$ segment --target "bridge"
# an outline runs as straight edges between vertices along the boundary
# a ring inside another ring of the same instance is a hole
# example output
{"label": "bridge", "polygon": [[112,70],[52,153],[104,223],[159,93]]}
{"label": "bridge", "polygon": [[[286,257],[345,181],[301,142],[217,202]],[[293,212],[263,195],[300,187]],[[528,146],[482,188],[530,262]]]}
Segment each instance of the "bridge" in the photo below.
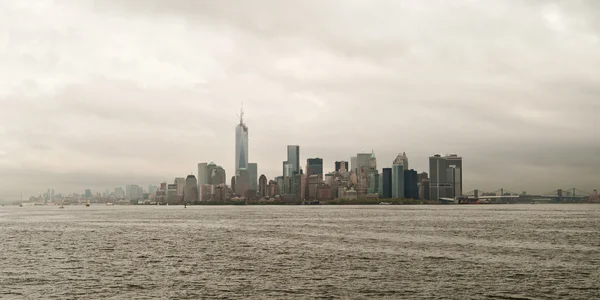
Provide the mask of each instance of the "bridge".
{"label": "bridge", "polygon": [[597,191],[591,192],[584,191],[576,188],[560,189],[539,194],[516,193],[504,188],[501,188],[492,192],[488,192],[476,189],[472,191],[464,193],[462,198],[466,198],[466,201],[479,201],[487,203],[526,203],[539,202],[562,203],[567,203],[592,202],[598,197]]}

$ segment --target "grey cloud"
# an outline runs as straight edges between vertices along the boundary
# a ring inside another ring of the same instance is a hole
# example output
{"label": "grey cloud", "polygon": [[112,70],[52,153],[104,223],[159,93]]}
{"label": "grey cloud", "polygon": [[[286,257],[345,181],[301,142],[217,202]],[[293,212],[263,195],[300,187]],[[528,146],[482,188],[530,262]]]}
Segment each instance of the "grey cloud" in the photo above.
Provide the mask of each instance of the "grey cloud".
{"label": "grey cloud", "polygon": [[93,186],[99,188],[130,183],[150,184],[192,172],[199,161],[216,161],[230,173],[233,159],[233,132],[240,104],[243,100],[250,132],[250,157],[269,178],[279,175],[287,144],[300,144],[303,162],[307,157],[321,156],[330,170],[334,161],[375,149],[381,168],[389,165],[398,152],[407,151],[413,168],[427,171],[427,156],[436,153],[458,153],[465,158],[465,190],[503,187],[544,192],[572,184],[586,191],[597,188],[600,98],[600,8],[597,1],[270,1],[224,1],[92,0],[47,2],[42,14],[28,5],[10,1],[0,3],[0,83],[0,103],[5,109],[0,125],[0,176],[6,179],[0,189],[0,198],[18,196],[19,170],[46,175],[38,184],[59,186],[76,191]]}

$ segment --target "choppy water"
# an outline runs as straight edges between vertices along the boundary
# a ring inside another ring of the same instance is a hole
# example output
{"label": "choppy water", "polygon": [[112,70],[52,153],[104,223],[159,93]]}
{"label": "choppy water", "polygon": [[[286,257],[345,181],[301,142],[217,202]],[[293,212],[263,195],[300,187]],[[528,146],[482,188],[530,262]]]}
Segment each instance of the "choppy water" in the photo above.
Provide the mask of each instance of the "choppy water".
{"label": "choppy water", "polygon": [[90,207],[4,207],[0,208],[0,298],[55,299],[195,299],[200,298],[259,299],[312,298],[371,299],[600,299],[600,205],[371,206],[367,207],[301,206],[192,207],[168,206],[94,206]]}

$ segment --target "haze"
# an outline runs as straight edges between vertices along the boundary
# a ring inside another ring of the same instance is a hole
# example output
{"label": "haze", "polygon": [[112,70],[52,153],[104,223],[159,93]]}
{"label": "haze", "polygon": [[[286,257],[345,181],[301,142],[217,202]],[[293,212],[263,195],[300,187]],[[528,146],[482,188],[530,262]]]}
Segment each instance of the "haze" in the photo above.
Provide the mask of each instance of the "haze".
{"label": "haze", "polygon": [[156,184],[196,172],[196,163],[213,161],[226,169],[228,178],[233,175],[234,130],[242,101],[249,130],[249,161],[258,163],[259,173],[271,178],[281,175],[281,162],[286,159],[286,144],[300,145],[302,166],[308,157],[323,157],[326,171],[332,170],[336,160],[348,160],[358,152],[376,152],[379,168],[390,166],[398,152],[407,152],[411,168],[428,172],[428,156],[454,152],[463,157],[464,192],[477,189],[493,191],[503,187],[512,191],[542,192],[574,187],[588,192],[599,187],[600,147],[600,1],[195,1],[173,0],[31,1],[5,0],[0,3],[0,199],[7,201],[38,194],[50,187],[61,193],[82,192],[86,187],[98,192],[129,184]]}

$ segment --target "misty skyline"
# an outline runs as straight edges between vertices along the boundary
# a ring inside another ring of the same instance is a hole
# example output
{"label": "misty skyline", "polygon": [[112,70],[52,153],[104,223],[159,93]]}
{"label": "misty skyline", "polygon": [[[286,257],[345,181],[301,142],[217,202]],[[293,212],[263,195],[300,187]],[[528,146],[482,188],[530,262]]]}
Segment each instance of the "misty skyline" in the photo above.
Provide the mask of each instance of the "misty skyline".
{"label": "misty skyline", "polygon": [[243,101],[248,134],[249,161],[258,163],[258,173],[271,178],[280,175],[287,145],[299,145],[303,170],[309,157],[323,157],[325,173],[334,169],[334,161],[348,160],[357,153],[376,151],[378,169],[390,166],[398,153],[407,153],[411,169],[428,172],[429,155],[456,153],[463,158],[464,191],[504,189],[534,193],[574,187],[589,192],[600,187],[600,2],[594,1],[341,1],[228,1],[142,0],[67,1],[7,1],[0,1],[0,102],[3,114],[0,120],[0,199],[7,201],[38,194],[52,187],[58,192],[102,191],[127,184],[154,184],[197,173],[197,163],[213,161],[225,169],[229,179],[233,174],[236,116]]}

